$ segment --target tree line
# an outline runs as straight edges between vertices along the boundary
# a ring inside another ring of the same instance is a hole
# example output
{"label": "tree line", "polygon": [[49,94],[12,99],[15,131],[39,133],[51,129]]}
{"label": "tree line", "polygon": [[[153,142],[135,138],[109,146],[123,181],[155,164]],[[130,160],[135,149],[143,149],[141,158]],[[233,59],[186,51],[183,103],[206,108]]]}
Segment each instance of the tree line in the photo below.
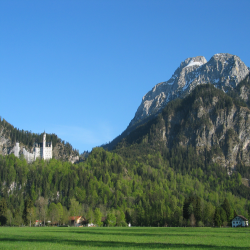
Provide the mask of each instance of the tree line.
{"label": "tree line", "polygon": [[[249,206],[248,197],[249,189],[244,193],[236,191],[242,189],[241,177],[238,172],[228,176],[225,168],[208,163],[204,165],[204,159],[199,159],[195,150],[191,147],[187,149],[177,148],[170,150],[163,148],[159,151],[145,145],[135,144],[123,151],[109,152],[101,148],[94,148],[84,163],[73,164],[54,159],[47,161],[38,159],[29,165],[24,159],[18,159],[14,155],[0,156],[0,199],[1,206],[7,208],[1,210],[1,214],[17,224],[30,224],[35,218],[44,222],[41,215],[45,210],[47,219],[64,224],[69,216],[83,216],[89,221],[102,225],[125,225],[129,223],[135,226],[192,226],[195,219],[195,225],[206,226],[216,225],[214,218],[216,211],[220,209],[221,205],[227,198],[231,209],[248,218],[248,210]],[[223,225],[225,219],[220,211],[220,217]],[[41,204],[45,205],[43,210]]]}

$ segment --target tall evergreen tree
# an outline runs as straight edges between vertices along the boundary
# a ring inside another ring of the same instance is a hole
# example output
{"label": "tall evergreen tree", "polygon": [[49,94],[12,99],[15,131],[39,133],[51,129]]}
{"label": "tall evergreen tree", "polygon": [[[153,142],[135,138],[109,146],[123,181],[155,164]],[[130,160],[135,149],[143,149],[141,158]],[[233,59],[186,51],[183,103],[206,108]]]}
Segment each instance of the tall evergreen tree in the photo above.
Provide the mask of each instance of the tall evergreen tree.
{"label": "tall evergreen tree", "polygon": [[195,202],[194,216],[195,216],[197,223],[200,221],[202,221],[202,214],[201,203],[201,199],[198,197],[196,197]]}
{"label": "tall evergreen tree", "polygon": [[229,203],[227,198],[225,198],[223,203],[222,206],[222,207],[226,213],[227,219],[228,223],[229,222],[231,218],[230,219],[231,213],[231,207]]}
{"label": "tall evergreen tree", "polygon": [[24,203],[24,208],[22,217],[25,225],[28,225],[29,221],[30,223],[31,218],[30,213],[32,213],[33,204],[30,198],[31,197],[27,197]]}
{"label": "tall evergreen tree", "polygon": [[1,225],[6,225],[7,221],[7,204],[5,198],[2,198],[0,201],[0,221]]}
{"label": "tall evergreen tree", "polygon": [[220,212],[218,208],[215,209],[214,220],[215,226],[220,227],[222,223],[221,220]]}

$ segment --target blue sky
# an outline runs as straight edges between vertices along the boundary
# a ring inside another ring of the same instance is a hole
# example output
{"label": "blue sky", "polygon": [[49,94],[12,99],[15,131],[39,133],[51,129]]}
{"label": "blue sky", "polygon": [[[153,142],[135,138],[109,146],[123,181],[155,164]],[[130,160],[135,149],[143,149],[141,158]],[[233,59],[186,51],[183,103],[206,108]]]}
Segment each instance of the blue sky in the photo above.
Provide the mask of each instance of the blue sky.
{"label": "blue sky", "polygon": [[144,95],[157,83],[168,80],[182,61],[189,57],[204,55],[208,61],[215,53],[227,53],[238,55],[246,65],[250,66],[249,32],[250,22],[249,12],[250,0],[230,1],[199,1],[128,0],[124,1],[98,0],[71,0],[46,1],[11,0],[9,1],[0,1],[0,82],[1,86],[0,115],[17,128],[39,133],[46,132],[56,134],[81,152],[110,141],[123,132],[133,117]]}

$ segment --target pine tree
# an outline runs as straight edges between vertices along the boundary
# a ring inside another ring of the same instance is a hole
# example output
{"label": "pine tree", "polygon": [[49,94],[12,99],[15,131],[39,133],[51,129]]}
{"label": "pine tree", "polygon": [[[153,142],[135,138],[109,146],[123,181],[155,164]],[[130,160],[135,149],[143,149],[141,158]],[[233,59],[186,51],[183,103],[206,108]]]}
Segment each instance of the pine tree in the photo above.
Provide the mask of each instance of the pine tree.
{"label": "pine tree", "polygon": [[131,223],[132,219],[130,214],[128,210],[126,210],[125,215],[125,219],[127,224]]}
{"label": "pine tree", "polygon": [[189,209],[190,203],[190,197],[188,200],[186,197],[183,205],[183,218],[187,220],[190,218],[190,214],[191,215],[189,210],[191,209]]}
{"label": "pine tree", "polygon": [[0,224],[3,225],[1,226],[6,225],[7,221],[7,206],[5,198],[2,198],[0,201]]}
{"label": "pine tree", "polygon": [[25,225],[28,225],[29,221],[32,218],[28,218],[30,217],[29,214],[33,212],[32,211],[33,205],[31,200],[29,196],[28,198],[26,198],[24,206],[23,214],[22,217]]}
{"label": "pine tree", "polygon": [[194,215],[196,219],[197,223],[202,220],[202,216],[201,205],[201,199],[198,197],[197,196],[195,203]]}
{"label": "pine tree", "polygon": [[226,197],[222,205],[222,207],[226,213],[228,223],[230,221],[231,209],[231,207]]}
{"label": "pine tree", "polygon": [[214,220],[215,226],[216,226],[220,227],[222,222],[221,221],[220,212],[218,208],[216,208],[214,216]]}

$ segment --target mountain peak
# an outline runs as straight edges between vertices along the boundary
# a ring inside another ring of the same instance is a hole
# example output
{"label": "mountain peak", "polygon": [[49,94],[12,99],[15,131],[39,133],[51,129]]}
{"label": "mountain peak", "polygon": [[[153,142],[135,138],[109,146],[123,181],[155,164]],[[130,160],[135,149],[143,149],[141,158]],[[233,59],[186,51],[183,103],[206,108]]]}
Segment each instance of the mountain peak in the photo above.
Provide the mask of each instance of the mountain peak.
{"label": "mountain peak", "polygon": [[[197,66],[199,67],[204,64],[207,63],[207,59],[206,61],[205,57],[201,56],[196,56],[198,57],[188,58],[182,63],[181,62],[181,67],[182,65],[185,67],[182,68],[193,67],[195,66],[196,68]],[[185,65],[186,63],[186,66],[184,66]]]}
{"label": "mountain peak", "polygon": [[180,64],[180,65],[175,71],[171,78],[167,81],[159,83],[142,98],[142,102],[129,126],[130,127],[136,124],[151,115],[156,114],[170,101],[176,98],[183,98],[193,90],[197,85],[211,83],[216,87],[223,90],[225,92],[236,87],[240,81],[244,79],[249,72],[249,68],[242,62],[238,56],[233,55],[226,53],[219,53],[212,56],[208,63],[204,56],[188,58]]}

